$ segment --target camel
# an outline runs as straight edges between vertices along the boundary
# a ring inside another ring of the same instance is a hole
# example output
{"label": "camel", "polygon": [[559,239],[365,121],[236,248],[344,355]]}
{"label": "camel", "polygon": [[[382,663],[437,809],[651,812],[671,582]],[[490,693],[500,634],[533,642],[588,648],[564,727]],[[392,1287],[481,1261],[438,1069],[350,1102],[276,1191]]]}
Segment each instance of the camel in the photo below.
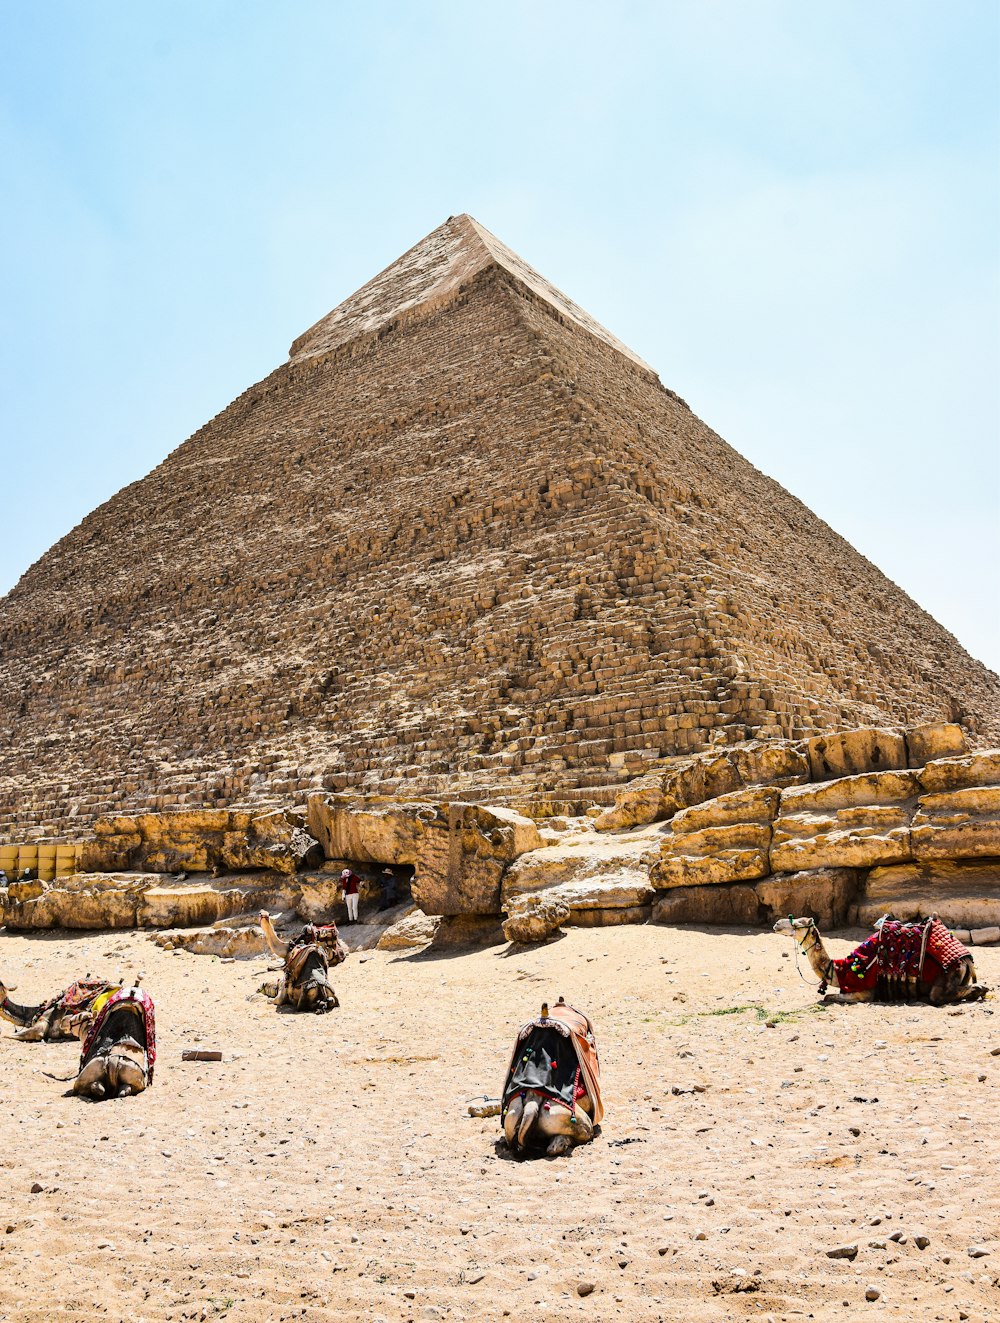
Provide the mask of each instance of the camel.
{"label": "camel", "polygon": [[136,987],[120,989],[109,998],[95,1018],[83,1044],[79,1071],[70,1092],[97,1101],[113,1097],[126,1097],[142,1092],[152,1083],[155,1058],[155,1013],[152,1000],[148,994]]}
{"label": "camel", "polygon": [[507,1145],[515,1153],[542,1146],[551,1158],[567,1153],[576,1145],[590,1141],[603,1115],[600,1088],[600,1069],[592,1025],[586,1016],[569,1006],[561,996],[550,1016],[548,1004],[542,1004],[541,1016],[521,1027],[516,1040],[502,1093],[501,1121]]}
{"label": "camel", "polygon": [[290,1005],[299,1011],[312,1011],[320,1015],[339,1006],[339,1001],[328,977],[329,966],[341,963],[348,953],[337,932],[335,923],[319,927],[307,923],[298,938],[285,942],[278,938],[268,911],[260,911],[259,921],[269,948],[273,954],[283,957],[284,967],[274,994],[276,1006]]}
{"label": "camel", "polygon": [[64,1041],[84,1037],[95,1009],[101,999],[118,990],[119,985],[93,979],[89,975],[40,1005],[35,1006],[21,1005],[10,1000],[9,994],[16,990],[16,984],[8,987],[0,980],[0,1016],[19,1027],[12,1037],[22,1041]]}
{"label": "camel", "polygon": [[774,932],[791,935],[819,979],[819,993],[823,997],[831,980],[835,980],[840,991],[826,998],[828,1002],[925,1001],[936,1006],[980,999],[987,989],[977,983],[973,956],[935,916],[922,923],[902,923],[887,916],[876,925],[876,932],[844,959],[836,960],[828,954],[814,920],[808,917],[794,918],[790,916],[774,923]]}

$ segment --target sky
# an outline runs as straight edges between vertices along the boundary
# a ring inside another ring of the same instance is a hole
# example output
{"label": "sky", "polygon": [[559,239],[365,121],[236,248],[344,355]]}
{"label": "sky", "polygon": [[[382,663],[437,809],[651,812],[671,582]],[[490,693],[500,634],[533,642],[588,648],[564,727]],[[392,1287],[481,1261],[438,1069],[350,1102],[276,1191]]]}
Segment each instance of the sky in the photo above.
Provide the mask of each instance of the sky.
{"label": "sky", "polygon": [[1000,59],[1000,7],[992,0],[836,0],[661,0],[651,3],[384,0],[373,6],[322,0],[172,0],[169,5],[0,0],[0,558],[0,594],[93,508],[145,473],[245,389],[284,361],[291,340],[451,214],[468,211],[630,346],[719,434],[813,509],[994,669],[1000,669]]}

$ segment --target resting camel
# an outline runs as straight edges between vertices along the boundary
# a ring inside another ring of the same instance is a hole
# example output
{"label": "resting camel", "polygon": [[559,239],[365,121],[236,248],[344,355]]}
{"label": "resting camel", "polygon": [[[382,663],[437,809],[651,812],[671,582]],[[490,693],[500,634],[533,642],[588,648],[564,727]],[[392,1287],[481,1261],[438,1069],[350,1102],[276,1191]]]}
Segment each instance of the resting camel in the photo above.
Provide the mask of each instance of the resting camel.
{"label": "resting camel", "polygon": [[16,985],[7,988],[0,980],[0,1016],[19,1027],[12,1037],[22,1041],[57,1041],[84,1037],[95,1006],[104,997],[118,990],[119,985],[87,976],[42,1004],[34,1006],[21,1005],[10,1000],[9,993],[16,990]]}
{"label": "resting camel", "polygon": [[887,917],[879,922],[876,932],[844,959],[836,960],[829,955],[814,921],[807,917],[797,918],[787,917],[774,924],[774,931],[792,936],[819,979],[819,991],[822,996],[833,979],[840,990],[827,1000],[846,1003],[880,1001],[926,1001],[936,1006],[984,997],[986,988],[977,984],[973,956],[936,917],[921,923],[904,923]]}
{"label": "resting camel", "polygon": [[266,941],[273,954],[283,957],[284,966],[275,995],[276,1006],[290,1005],[299,1011],[310,1011],[321,1014],[339,1006],[339,1001],[328,977],[329,966],[341,963],[348,953],[337,932],[335,923],[319,927],[308,923],[298,937],[288,942],[281,941],[274,930],[273,923],[267,911],[260,911],[259,921]]}
{"label": "resting camel", "polygon": [[113,1097],[124,1097],[140,1093],[152,1084],[155,1059],[155,1014],[152,999],[137,987],[119,989],[108,999],[95,1018],[83,1044],[79,1071],[72,1087],[72,1093],[97,1101]]}
{"label": "resting camel", "polygon": [[518,1033],[501,1097],[501,1119],[507,1146],[517,1153],[542,1146],[550,1157],[566,1154],[574,1145],[590,1141],[603,1114],[600,1090],[600,1069],[592,1025],[587,1017],[560,999],[550,1016],[548,1004],[542,1004],[540,1017],[525,1024]]}

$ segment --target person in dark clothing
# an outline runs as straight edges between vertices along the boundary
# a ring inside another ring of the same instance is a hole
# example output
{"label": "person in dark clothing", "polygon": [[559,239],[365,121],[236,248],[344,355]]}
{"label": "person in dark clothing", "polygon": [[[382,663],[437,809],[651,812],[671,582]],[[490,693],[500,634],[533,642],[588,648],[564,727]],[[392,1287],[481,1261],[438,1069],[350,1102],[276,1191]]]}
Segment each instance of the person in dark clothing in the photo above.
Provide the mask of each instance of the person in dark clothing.
{"label": "person in dark clothing", "polygon": [[397,880],[391,868],[385,867],[382,872],[380,879],[383,890],[383,896],[380,909],[385,910],[394,906],[397,902]]}

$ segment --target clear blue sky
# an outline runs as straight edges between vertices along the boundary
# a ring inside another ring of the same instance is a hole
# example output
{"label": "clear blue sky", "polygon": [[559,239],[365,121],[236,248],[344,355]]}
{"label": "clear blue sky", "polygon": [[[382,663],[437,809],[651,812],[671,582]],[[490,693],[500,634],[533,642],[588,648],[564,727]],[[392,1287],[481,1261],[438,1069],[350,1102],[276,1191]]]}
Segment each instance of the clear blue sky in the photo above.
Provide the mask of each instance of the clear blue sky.
{"label": "clear blue sky", "polygon": [[0,0],[0,460],[0,593],[93,507],[147,471],[200,425],[283,360],[294,337],[451,213],[469,211],[636,350],[729,442],[807,503],[956,634],[976,656],[1000,668],[997,590],[1000,422],[998,7],[994,0],[837,0],[662,0],[658,3],[336,3],[332,0],[173,0],[167,5]]}

